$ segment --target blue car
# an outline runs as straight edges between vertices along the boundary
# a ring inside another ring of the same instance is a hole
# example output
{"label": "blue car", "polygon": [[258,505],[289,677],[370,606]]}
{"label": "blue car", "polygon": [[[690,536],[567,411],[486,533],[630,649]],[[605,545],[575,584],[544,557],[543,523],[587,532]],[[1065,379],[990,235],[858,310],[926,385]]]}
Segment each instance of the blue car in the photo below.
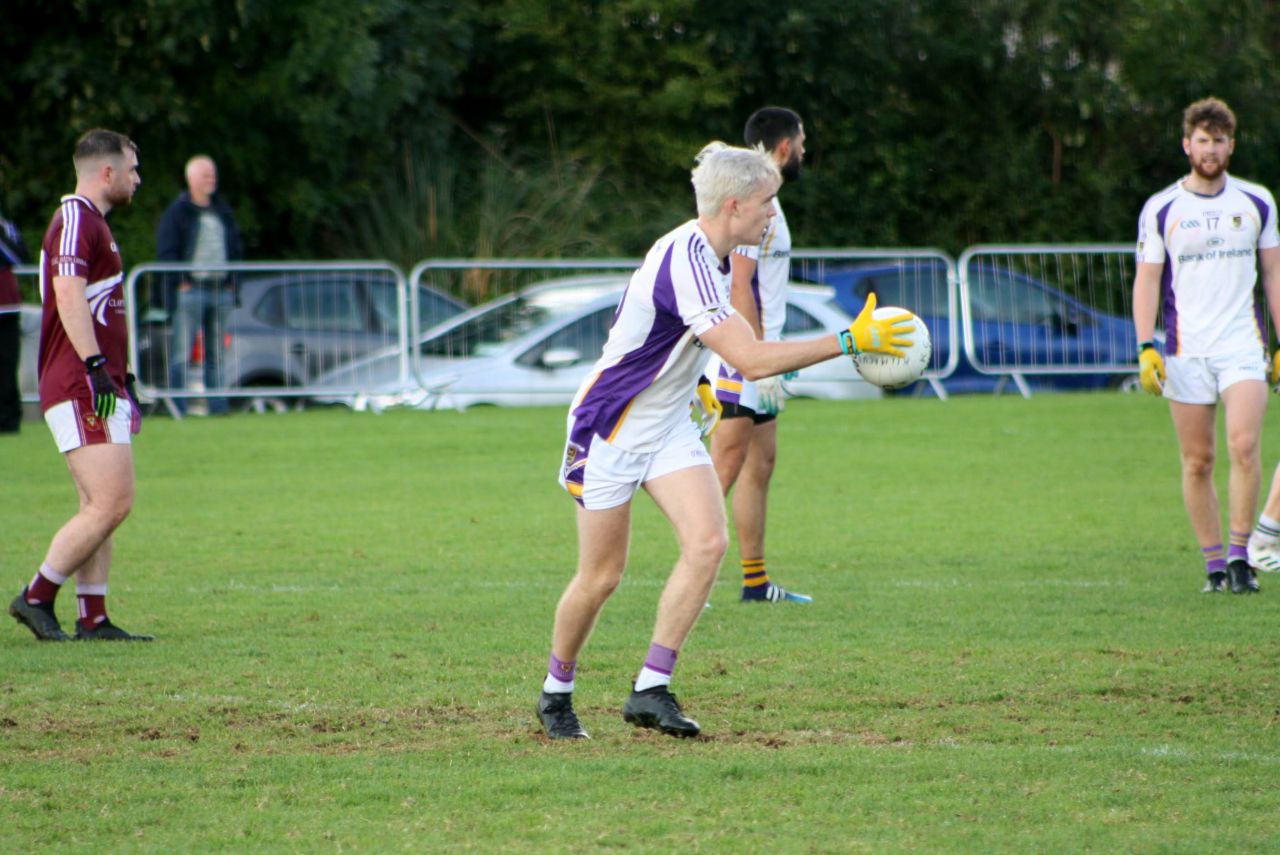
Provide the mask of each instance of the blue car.
{"label": "blue car", "polygon": [[[1131,387],[1136,370],[1136,335],[1129,317],[1100,311],[1033,277],[1020,272],[983,264],[971,264],[968,271],[975,355],[980,364],[1002,376],[980,373],[951,334],[952,315],[956,313],[956,329],[963,335],[959,305],[951,306],[945,264],[935,258],[825,265],[799,273],[806,279],[831,286],[839,307],[856,317],[870,292],[876,293],[879,306],[904,306],[920,316],[930,331],[933,347],[931,371],[942,371],[957,349],[958,364],[955,373],[941,381],[947,392],[989,392],[1002,388],[1012,374],[1020,374],[1030,389],[1080,390]],[[927,394],[930,386],[923,381],[903,391],[908,394]],[[1104,374],[1071,370],[1082,368],[1105,369]],[[1126,292],[1112,297],[1120,302],[1128,297]]]}

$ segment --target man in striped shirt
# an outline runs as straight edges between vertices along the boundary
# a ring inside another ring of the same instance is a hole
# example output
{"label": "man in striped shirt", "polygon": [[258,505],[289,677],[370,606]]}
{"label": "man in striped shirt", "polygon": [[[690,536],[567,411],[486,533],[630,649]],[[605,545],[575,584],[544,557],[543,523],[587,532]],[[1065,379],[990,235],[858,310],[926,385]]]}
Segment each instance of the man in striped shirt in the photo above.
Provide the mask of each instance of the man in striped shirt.
{"label": "man in striped shirt", "polygon": [[579,558],[576,573],[557,606],[549,664],[536,711],[547,735],[555,740],[587,737],[571,705],[577,661],[607,597],[617,588],[626,565],[632,497],[643,486],[674,528],[681,552],[660,599],[648,654],[623,709],[624,721],[676,736],[697,736],[699,725],[685,715],[668,688],[678,652],[703,608],[728,544],[723,496],[711,460],[690,417],[690,402],[714,397],[696,390],[713,351],[751,380],[776,375],[843,354],[865,351],[896,353],[908,343],[909,315],[875,321],[873,301],[846,332],[806,340],[762,342],[731,306],[729,253],[737,246],[759,241],[774,214],[773,200],[781,181],[776,163],[764,152],[713,143],[702,150],[692,176],[699,216],[657,240],[623,294],[603,353],[571,404],[560,482],[578,503]]}
{"label": "man in striped shirt", "polygon": [[81,498],[78,512],[55,534],[42,564],[29,585],[10,603],[10,613],[40,640],[69,641],[55,616],[54,601],[62,585],[74,574],[78,600],[77,640],[152,640],[126,632],[108,620],[105,603],[112,550],[112,534],[131,510],[134,494],[134,470],[130,441],[141,424],[130,376],[126,374],[127,333],[121,256],[105,217],[113,207],[129,204],[140,182],[137,145],[120,133],[99,129],[88,131],[77,143],[73,158],[77,179],[75,194],[64,197],[45,235],[41,250],[40,281],[43,315],[39,349],[39,389],[41,408]]}

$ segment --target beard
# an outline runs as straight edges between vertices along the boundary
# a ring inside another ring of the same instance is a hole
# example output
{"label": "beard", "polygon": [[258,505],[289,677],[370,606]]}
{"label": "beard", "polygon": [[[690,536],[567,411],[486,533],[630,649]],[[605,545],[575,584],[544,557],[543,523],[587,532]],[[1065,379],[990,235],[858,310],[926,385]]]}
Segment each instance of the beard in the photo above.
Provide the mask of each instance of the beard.
{"label": "beard", "polygon": [[129,185],[124,187],[112,187],[108,192],[106,198],[113,208],[131,204],[134,193],[134,189]]}
{"label": "beard", "polygon": [[780,168],[780,173],[785,182],[793,182],[797,180],[801,177],[801,161],[799,157],[793,153],[789,160]]}
{"label": "beard", "polygon": [[1194,172],[1202,178],[1209,180],[1215,180],[1226,170],[1230,159],[1229,155],[1219,160],[1215,158],[1211,160],[1204,157],[1198,159],[1192,158],[1191,165]]}

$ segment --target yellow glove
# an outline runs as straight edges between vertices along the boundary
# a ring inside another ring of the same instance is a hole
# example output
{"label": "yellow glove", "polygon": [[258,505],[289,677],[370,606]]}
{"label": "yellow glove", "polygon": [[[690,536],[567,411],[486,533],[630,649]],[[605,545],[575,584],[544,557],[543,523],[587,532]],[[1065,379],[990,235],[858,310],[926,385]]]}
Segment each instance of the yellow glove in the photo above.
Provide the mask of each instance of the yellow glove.
{"label": "yellow glove", "polygon": [[723,410],[723,406],[716,396],[710,381],[705,377],[701,377],[696,387],[697,395],[697,400],[691,405],[694,411],[694,420],[698,424],[701,435],[704,439],[710,437],[718,426]]}
{"label": "yellow glove", "polygon": [[1165,368],[1162,356],[1152,345],[1146,344],[1140,351],[1139,357],[1140,367],[1139,381],[1142,387],[1148,394],[1157,395],[1162,395],[1165,378]]}
{"label": "yellow glove", "polygon": [[867,297],[864,307],[848,330],[840,333],[840,342],[843,353],[850,355],[865,352],[877,353],[903,357],[902,347],[910,346],[912,342],[908,334],[913,332],[912,315],[907,312],[888,318],[877,319],[873,317],[877,300],[873,291]]}
{"label": "yellow glove", "polygon": [[1280,350],[1279,348],[1273,356],[1272,363],[1269,373],[1269,383],[1274,389],[1280,382]]}

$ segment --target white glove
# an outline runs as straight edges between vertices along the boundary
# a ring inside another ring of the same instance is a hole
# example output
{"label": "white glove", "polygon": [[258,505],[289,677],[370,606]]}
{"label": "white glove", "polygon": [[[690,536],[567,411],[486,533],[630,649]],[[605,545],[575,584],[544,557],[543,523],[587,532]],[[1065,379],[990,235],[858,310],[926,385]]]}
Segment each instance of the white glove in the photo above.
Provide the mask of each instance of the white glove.
{"label": "white glove", "polygon": [[782,375],[764,378],[756,382],[757,399],[761,412],[770,415],[777,415],[785,409],[785,401],[791,392]]}

